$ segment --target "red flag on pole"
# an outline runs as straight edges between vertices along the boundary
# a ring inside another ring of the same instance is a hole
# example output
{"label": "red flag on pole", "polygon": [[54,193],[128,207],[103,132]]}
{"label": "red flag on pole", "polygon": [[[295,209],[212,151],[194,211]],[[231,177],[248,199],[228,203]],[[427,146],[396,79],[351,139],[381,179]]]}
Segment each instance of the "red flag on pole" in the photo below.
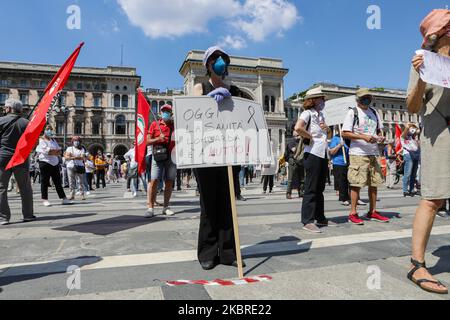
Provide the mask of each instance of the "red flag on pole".
{"label": "red flag on pole", "polygon": [[58,100],[60,93],[63,89],[70,75],[81,49],[84,44],[82,42],[62,66],[48,85],[45,90],[41,101],[33,114],[25,131],[19,140],[13,156],[7,165],[6,170],[22,164],[26,161],[35,145],[46,123],[46,115],[50,107],[55,104]]}
{"label": "red flag on pole", "polygon": [[139,175],[144,173],[146,168],[146,161],[145,161],[147,145],[147,137],[150,107],[143,93],[138,89],[138,106],[136,115],[136,119],[135,152],[135,160],[138,164],[138,171]]}
{"label": "red flag on pole", "polygon": [[402,148],[401,140],[402,132],[402,131],[399,125],[396,123],[395,143],[395,150],[397,154]]}

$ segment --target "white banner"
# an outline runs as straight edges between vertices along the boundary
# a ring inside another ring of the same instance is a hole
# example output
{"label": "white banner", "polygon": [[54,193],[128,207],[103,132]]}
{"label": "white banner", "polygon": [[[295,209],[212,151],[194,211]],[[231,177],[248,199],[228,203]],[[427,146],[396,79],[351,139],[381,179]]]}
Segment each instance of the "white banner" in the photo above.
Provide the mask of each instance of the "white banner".
{"label": "white banner", "polygon": [[447,88],[450,88],[450,58],[425,50],[419,50],[415,52],[418,54],[423,55],[424,59],[424,63],[420,70],[420,75],[421,79],[427,83]]}
{"label": "white banner", "polygon": [[235,165],[245,165],[272,164],[273,160],[269,136],[262,106],[252,101],[239,98],[227,98],[219,104],[211,97],[175,97],[174,102],[174,119],[175,123],[176,155],[174,160],[178,169],[212,167]]}
{"label": "white banner", "polygon": [[325,122],[328,126],[332,126],[344,123],[344,121],[349,109],[357,106],[356,96],[347,96],[349,97],[340,98],[327,101],[325,107],[323,111]]}

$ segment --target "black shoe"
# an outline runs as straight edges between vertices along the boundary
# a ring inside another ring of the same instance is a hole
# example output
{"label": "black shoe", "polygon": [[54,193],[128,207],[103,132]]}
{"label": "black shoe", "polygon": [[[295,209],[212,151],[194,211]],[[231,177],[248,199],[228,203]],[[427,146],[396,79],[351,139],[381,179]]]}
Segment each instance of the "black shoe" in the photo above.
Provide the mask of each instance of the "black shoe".
{"label": "black shoe", "polygon": [[[238,265],[237,261],[233,261],[235,262],[232,262],[231,266],[236,267],[237,269]],[[245,262],[243,260],[242,262],[242,267],[245,268],[246,266]]]}
{"label": "black shoe", "polygon": [[406,192],[403,193],[404,197],[407,197],[412,195],[408,192],[404,193]]}
{"label": "black shoe", "polygon": [[237,200],[242,201],[247,201],[246,197],[245,199],[241,194],[240,196],[236,197]]}
{"label": "black shoe", "polygon": [[29,222],[36,221],[37,219],[37,217],[35,216],[33,216],[29,218],[25,218],[24,217],[23,222]]}
{"label": "black shoe", "polygon": [[216,261],[203,261],[205,262],[200,262],[201,265],[204,270],[210,270],[214,269],[217,265]]}

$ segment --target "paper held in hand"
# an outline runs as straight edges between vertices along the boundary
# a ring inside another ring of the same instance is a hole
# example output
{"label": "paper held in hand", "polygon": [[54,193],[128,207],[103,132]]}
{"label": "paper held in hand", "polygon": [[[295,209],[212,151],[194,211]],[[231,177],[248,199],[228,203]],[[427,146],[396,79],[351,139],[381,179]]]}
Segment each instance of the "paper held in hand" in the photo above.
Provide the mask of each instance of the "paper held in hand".
{"label": "paper held in hand", "polygon": [[175,162],[178,169],[242,165],[273,164],[271,144],[262,106],[252,101],[240,98],[228,98],[218,104],[212,97],[179,97],[174,99],[174,111],[176,150]]}
{"label": "paper held in hand", "polygon": [[427,83],[447,88],[450,88],[450,58],[425,50],[418,50],[415,54],[423,55],[424,59],[424,63],[420,70],[420,76],[423,81]]}

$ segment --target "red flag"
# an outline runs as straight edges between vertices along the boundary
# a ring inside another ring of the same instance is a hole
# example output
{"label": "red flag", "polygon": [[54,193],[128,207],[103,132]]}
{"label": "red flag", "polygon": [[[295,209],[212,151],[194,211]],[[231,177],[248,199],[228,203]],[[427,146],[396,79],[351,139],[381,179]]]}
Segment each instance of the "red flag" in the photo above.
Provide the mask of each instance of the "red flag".
{"label": "red flag", "polygon": [[143,93],[138,89],[138,105],[136,117],[136,121],[135,152],[135,160],[138,164],[138,171],[139,175],[144,173],[146,168],[146,161],[145,161],[147,145],[147,137],[150,107]]}
{"label": "red flag", "polygon": [[55,104],[58,100],[60,93],[63,89],[70,75],[81,49],[84,44],[82,42],[62,66],[48,85],[45,90],[41,101],[33,114],[25,131],[18,142],[13,156],[7,165],[6,170],[22,164],[26,161],[35,145],[46,123],[46,115],[50,106]]}
{"label": "red flag", "polygon": [[401,140],[402,132],[402,131],[399,125],[396,123],[395,143],[395,150],[397,154],[402,148]]}

